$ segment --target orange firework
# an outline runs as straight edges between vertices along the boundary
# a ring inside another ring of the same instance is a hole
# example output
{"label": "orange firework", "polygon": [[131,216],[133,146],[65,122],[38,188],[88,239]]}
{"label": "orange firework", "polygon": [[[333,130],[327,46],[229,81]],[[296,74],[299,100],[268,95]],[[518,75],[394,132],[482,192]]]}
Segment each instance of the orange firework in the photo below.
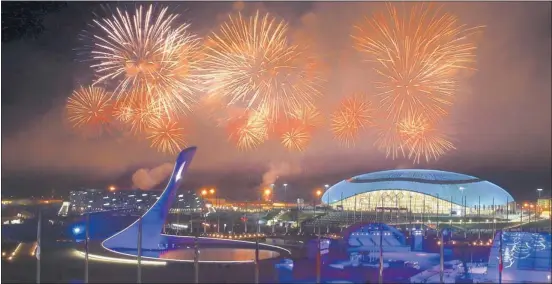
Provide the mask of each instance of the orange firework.
{"label": "orange firework", "polygon": [[117,102],[115,106],[114,115],[117,118],[128,125],[131,133],[136,135],[142,133],[147,130],[147,128],[151,126],[154,120],[164,115],[162,104],[148,99],[144,99],[139,95],[129,95],[125,100]]}
{"label": "orange firework", "polygon": [[291,45],[288,38],[288,24],[284,21],[280,21],[268,14],[262,16],[258,11],[253,17],[243,17],[240,13],[236,16],[230,16],[228,21],[221,26],[219,30],[209,36],[206,46],[205,73],[204,77],[208,91],[211,96],[218,96],[230,105],[238,105],[247,109],[256,111],[266,107],[271,120],[275,120],[278,114],[288,115],[292,109],[306,105],[312,105],[316,97],[320,96],[317,66],[303,45]]}
{"label": "orange firework", "polygon": [[268,133],[266,115],[259,112],[250,112],[244,115],[236,117],[230,119],[227,126],[229,133],[229,140],[233,141],[240,150],[250,150],[256,148],[268,139]]}
{"label": "orange firework", "polygon": [[76,128],[95,134],[101,134],[104,129],[111,123],[112,117],[112,110],[111,95],[102,88],[88,86],[90,87],[81,87],[73,92],[67,102],[66,109],[69,122]]}
{"label": "orange firework", "polygon": [[353,96],[346,98],[332,115],[331,120],[331,129],[334,134],[334,137],[343,145],[347,147],[354,145],[354,142],[360,130],[371,124],[372,117],[371,114],[371,104],[365,95],[358,94],[353,95]]}
{"label": "orange firework", "polygon": [[410,115],[398,123],[397,129],[401,136],[403,136],[405,149],[409,151],[408,158],[413,160],[414,162],[419,163],[420,157],[424,156],[427,163],[432,159],[436,160],[447,152],[451,150],[455,149],[454,145],[441,133],[423,115]]}
{"label": "orange firework", "polygon": [[312,106],[302,106],[304,107],[299,107],[293,110],[293,111],[290,115],[290,117],[298,120],[302,122],[301,123],[310,128],[316,127],[323,123],[323,119],[321,114],[316,107]]}
{"label": "orange firework", "polygon": [[375,143],[377,147],[380,151],[385,152],[387,157],[394,159],[401,155],[409,159],[418,164],[422,155],[428,163],[432,159],[436,160],[447,152],[456,148],[442,133],[437,130],[433,123],[423,115],[414,113],[406,114],[403,119],[396,123],[389,121],[383,120],[378,128],[377,139]]}
{"label": "orange firework", "polygon": [[480,27],[468,28],[460,24],[456,16],[445,13],[440,13],[440,9],[435,9],[433,5],[415,4],[407,15],[398,12],[396,7],[389,3],[388,8],[388,14],[377,14],[372,18],[367,18],[357,26],[353,35],[355,48],[369,56],[382,80],[375,85],[382,91],[378,94],[381,107],[388,113],[388,119],[397,122],[410,112],[422,113],[433,122],[447,114],[457,87],[457,80],[456,75],[460,69],[469,68],[475,61],[476,44],[471,41],[473,34],[481,30]]}
{"label": "orange firework", "polygon": [[151,141],[151,147],[156,148],[158,151],[171,154],[175,154],[177,153],[187,146],[185,138],[185,128],[178,120],[163,117],[152,120],[147,132],[147,139]]}
{"label": "orange firework", "polygon": [[391,157],[393,160],[401,155],[405,156],[404,142],[403,138],[397,128],[397,123],[384,119],[378,119],[375,126],[376,130],[376,139],[374,143],[379,151],[385,153],[386,157]]}
{"label": "orange firework", "polygon": [[301,120],[295,119],[289,119],[286,124],[280,135],[281,143],[287,150],[294,151],[304,151],[307,146],[310,142],[311,138],[311,134],[308,126],[304,124]]}
{"label": "orange firework", "polygon": [[200,42],[198,38],[189,32],[189,24],[180,25],[176,23],[178,15],[169,13],[167,7],[157,10],[152,4],[147,7],[140,5],[133,11],[122,11],[118,9],[109,17],[105,17],[93,20],[94,33],[91,37],[94,43],[91,52],[94,63],[92,67],[98,76],[96,83],[106,81],[116,86],[114,90],[115,96],[120,99],[138,92],[154,99],[161,104],[164,112],[168,115],[180,114],[191,110],[199,85],[199,60]]}

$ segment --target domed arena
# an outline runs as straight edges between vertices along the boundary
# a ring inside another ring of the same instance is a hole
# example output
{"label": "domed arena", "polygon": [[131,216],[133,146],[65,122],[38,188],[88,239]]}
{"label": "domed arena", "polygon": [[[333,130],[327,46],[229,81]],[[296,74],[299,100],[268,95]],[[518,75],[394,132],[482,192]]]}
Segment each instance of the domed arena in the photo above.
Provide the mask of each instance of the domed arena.
{"label": "domed arena", "polygon": [[421,213],[443,215],[489,215],[507,210],[509,204],[514,204],[514,199],[506,190],[488,181],[472,176],[456,173],[436,170],[414,169],[401,169],[375,172],[356,176],[340,182],[329,188],[322,196],[322,202],[336,209],[362,211],[402,211],[414,213]]}

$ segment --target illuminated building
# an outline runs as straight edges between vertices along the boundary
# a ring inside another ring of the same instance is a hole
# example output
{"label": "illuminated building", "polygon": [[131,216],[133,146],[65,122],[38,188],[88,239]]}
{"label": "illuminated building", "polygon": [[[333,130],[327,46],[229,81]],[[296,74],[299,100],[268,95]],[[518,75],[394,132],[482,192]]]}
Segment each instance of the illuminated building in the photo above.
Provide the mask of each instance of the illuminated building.
{"label": "illuminated building", "polygon": [[[88,189],[86,190],[71,191],[69,201],[67,205],[69,214],[75,214],[79,215],[83,213],[92,212],[99,212],[113,210],[124,210],[128,209],[140,212],[147,210],[159,197],[162,191],[148,190],[122,190],[116,191],[108,190]],[[169,213],[177,213],[196,212],[201,211],[204,205],[203,199],[198,197],[193,191],[187,190],[179,193]]]}
{"label": "illuminated building", "polygon": [[537,204],[538,208],[541,213],[541,218],[551,218],[552,206],[552,198],[548,197],[549,198],[540,198],[537,200]]}
{"label": "illuminated building", "polygon": [[173,204],[171,209],[168,211],[171,213],[180,213],[201,212],[204,208],[206,200],[197,195],[194,191],[186,190],[187,191],[182,191],[178,195]]}
{"label": "illuminated building", "polygon": [[147,209],[155,202],[160,194],[160,191],[126,190],[113,191],[109,190],[87,189],[88,190],[71,191],[69,201],[69,214],[80,214],[88,212],[98,212],[111,210],[132,209],[140,211]]}
{"label": "illuminated building", "polygon": [[393,170],[370,173],[357,176],[342,181],[329,188],[323,195],[321,199],[322,203],[327,204],[334,208],[354,211],[398,211],[442,215],[488,215],[506,213],[507,209],[507,204],[514,200],[510,194],[500,187],[490,182],[474,177],[462,174],[433,170],[407,169],[405,170]]}
{"label": "illuminated building", "polygon": [[550,210],[551,204],[552,199],[550,198],[539,198],[537,201],[537,206],[542,210]]}

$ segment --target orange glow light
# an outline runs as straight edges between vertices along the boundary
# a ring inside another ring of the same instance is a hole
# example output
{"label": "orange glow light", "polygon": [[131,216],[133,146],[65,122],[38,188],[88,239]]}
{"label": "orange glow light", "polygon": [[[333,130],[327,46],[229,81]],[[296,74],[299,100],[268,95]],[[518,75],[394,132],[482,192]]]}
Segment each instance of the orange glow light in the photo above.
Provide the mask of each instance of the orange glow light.
{"label": "orange glow light", "polygon": [[319,196],[323,193],[322,192],[321,190],[317,190],[316,193],[317,196]]}
{"label": "orange glow light", "polygon": [[212,188],[209,190],[210,194],[214,194],[215,193],[215,189],[213,188]]}
{"label": "orange glow light", "polygon": [[264,192],[264,194],[268,196],[269,195],[271,194],[271,190],[269,189],[265,189]]}
{"label": "orange glow light", "polygon": [[202,197],[203,196],[207,194],[207,190],[203,189],[201,192]]}
{"label": "orange glow light", "polygon": [[109,189],[109,191],[115,191],[116,189],[116,187],[114,186],[110,186]]}

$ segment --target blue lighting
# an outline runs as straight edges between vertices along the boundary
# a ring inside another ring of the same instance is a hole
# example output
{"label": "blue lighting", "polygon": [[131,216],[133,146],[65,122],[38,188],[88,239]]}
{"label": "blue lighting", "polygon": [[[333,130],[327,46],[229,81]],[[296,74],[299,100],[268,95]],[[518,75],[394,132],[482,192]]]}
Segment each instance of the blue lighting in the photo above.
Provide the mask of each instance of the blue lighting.
{"label": "blue lighting", "polygon": [[84,230],[80,227],[74,227],[72,230],[72,231],[74,235],[78,235],[82,233]]}
{"label": "blue lighting", "polygon": [[472,176],[455,173],[436,170],[416,169],[402,169],[374,172],[356,176],[338,183],[329,188],[323,195],[320,200],[324,203],[328,203],[329,200],[335,200],[329,203],[331,203],[352,197],[363,193],[397,189],[434,196],[446,200],[453,200],[453,203],[459,204],[463,200],[469,208],[479,205],[503,204],[514,201],[514,198],[504,189],[492,183]]}
{"label": "blue lighting", "polygon": [[[136,235],[138,235],[139,221],[140,219],[143,233],[142,244],[142,249],[149,250],[158,250],[163,238],[161,234],[170,207],[173,201],[177,197],[176,193],[183,179],[183,175],[186,171],[196,151],[196,147],[191,147],[184,150],[178,155],[173,172],[165,189],[154,204],[137,220],[129,226],[104,241],[101,246],[110,249],[118,249],[122,248],[129,249],[137,249]],[[139,199],[135,202],[140,202],[143,200]]]}

